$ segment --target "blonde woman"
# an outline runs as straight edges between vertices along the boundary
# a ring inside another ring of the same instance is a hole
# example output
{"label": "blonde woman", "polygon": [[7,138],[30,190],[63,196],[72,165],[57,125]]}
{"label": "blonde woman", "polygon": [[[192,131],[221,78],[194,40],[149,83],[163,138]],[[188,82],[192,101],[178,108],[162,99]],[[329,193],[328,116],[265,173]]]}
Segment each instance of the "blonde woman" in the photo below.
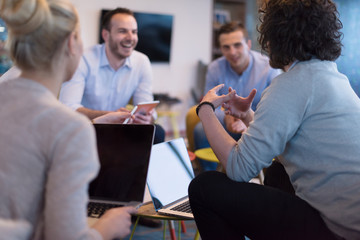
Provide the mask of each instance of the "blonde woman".
{"label": "blonde woman", "polygon": [[[69,109],[58,102],[57,97],[61,84],[71,78],[79,62],[83,49],[79,31],[78,15],[72,4],[65,0],[5,0],[0,2],[0,16],[6,23],[9,29],[9,39],[8,48],[15,64],[22,72],[20,77],[0,84],[0,122],[4,124],[0,131],[0,229],[6,231],[7,226],[19,226],[19,232],[26,228],[26,239],[112,239],[126,236],[130,231],[131,222],[130,217],[136,210],[132,207],[111,209],[90,229],[87,224],[86,209],[88,198],[87,191],[89,182],[96,176],[99,168],[94,131],[92,125],[86,117]],[[124,121],[130,113],[116,113],[97,120],[101,122],[117,120]]]}

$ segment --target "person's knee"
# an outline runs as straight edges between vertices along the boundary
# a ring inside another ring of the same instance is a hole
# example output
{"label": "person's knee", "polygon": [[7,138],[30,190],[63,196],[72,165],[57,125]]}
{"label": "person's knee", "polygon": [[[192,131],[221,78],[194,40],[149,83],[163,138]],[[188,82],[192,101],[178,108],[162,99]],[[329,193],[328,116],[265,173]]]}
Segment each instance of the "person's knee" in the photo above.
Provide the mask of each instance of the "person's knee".
{"label": "person's knee", "polygon": [[165,131],[160,125],[156,124],[155,125],[155,129],[154,144],[161,143],[159,142],[164,142],[165,140]]}
{"label": "person's knee", "polygon": [[195,126],[193,131],[195,132],[202,131],[203,131],[202,123],[200,122],[198,122]]}
{"label": "person's knee", "polygon": [[214,162],[210,162],[205,160],[199,159],[199,162],[201,166],[203,172],[208,171],[215,171],[217,169],[218,163]]}
{"label": "person's knee", "polygon": [[223,174],[222,173],[215,171],[208,171],[200,174],[192,180],[190,184],[189,183],[188,192],[190,197],[194,197],[199,193],[205,189],[203,186],[207,186],[212,183],[209,183],[215,180],[213,179],[218,177]]}
{"label": "person's knee", "polygon": [[204,148],[209,147],[209,145],[205,132],[203,128],[202,123],[198,123],[194,128],[193,133],[195,148],[196,149]]}
{"label": "person's knee", "polygon": [[194,138],[196,139],[201,137],[201,136],[205,134],[204,131],[203,127],[200,121],[199,123],[197,123],[193,130]]}

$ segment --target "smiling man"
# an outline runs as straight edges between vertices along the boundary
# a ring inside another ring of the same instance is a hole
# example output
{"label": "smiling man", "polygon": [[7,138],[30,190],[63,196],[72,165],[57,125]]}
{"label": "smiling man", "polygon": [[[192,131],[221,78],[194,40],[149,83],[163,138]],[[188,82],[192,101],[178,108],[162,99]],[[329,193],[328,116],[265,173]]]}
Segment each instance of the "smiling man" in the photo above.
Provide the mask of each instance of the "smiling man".
{"label": "smiling man", "polygon": [[[125,8],[118,8],[107,12],[103,19],[101,29],[101,33],[104,43],[96,45],[85,51],[79,66],[76,72],[71,80],[62,86],[59,98],[61,102],[67,105],[73,109],[86,115],[92,119],[110,112],[117,111],[125,111],[124,107],[129,103],[132,98],[132,104],[136,105],[141,102],[153,101],[152,86],[152,74],[151,65],[148,57],[138,51],[134,50],[138,42],[137,28],[137,23],[132,11]],[[134,123],[145,124],[153,124],[156,117],[156,112],[148,114],[136,114]],[[163,141],[165,134],[163,129],[157,124],[154,143]]]}
{"label": "smiling man", "polygon": [[[220,84],[225,84],[226,87],[231,87],[241,96],[247,96],[253,88],[258,89],[252,105],[252,109],[255,110],[263,90],[270,85],[272,79],[281,73],[281,71],[270,67],[268,57],[258,52],[251,50],[251,41],[248,37],[248,33],[242,23],[232,22],[224,25],[220,28],[218,41],[223,56],[215,60],[209,64],[207,72],[204,94],[214,87]],[[223,111],[219,108],[216,112],[217,117],[231,136],[237,140],[241,137],[241,133],[247,129],[241,120],[235,118],[229,115],[225,115]],[[201,122],[195,127],[194,134],[195,148],[198,149],[210,146],[207,140]],[[203,170],[214,170],[217,164],[200,160]],[[218,94],[228,94],[227,88],[222,88]]]}
{"label": "smiling man", "polygon": [[[126,111],[125,107],[132,98],[132,104],[136,105],[141,102],[153,101],[152,86],[152,74],[151,65],[148,57],[138,51],[134,50],[138,42],[138,37],[137,33],[138,29],[136,20],[131,10],[124,8],[117,8],[106,13],[102,21],[101,32],[104,43],[96,45],[85,51],[81,60],[78,68],[71,80],[62,86],[59,98],[61,102],[67,105],[71,108],[86,115],[91,119],[98,117],[110,112],[117,111]],[[135,114],[135,119],[133,123],[144,124],[152,124],[156,116],[155,111],[151,114]],[[165,132],[161,126],[156,125],[156,129],[154,143],[164,142]],[[152,227],[160,227],[161,221],[144,218],[138,223]]]}

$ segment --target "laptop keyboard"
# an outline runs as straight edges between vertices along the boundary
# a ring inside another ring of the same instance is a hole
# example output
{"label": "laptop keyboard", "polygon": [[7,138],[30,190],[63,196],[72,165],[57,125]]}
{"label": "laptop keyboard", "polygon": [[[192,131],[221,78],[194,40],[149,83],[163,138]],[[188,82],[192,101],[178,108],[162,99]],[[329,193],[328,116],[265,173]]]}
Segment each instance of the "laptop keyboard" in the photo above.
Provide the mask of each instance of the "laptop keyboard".
{"label": "laptop keyboard", "polygon": [[118,204],[111,204],[103,203],[89,202],[88,205],[88,217],[99,218],[106,212],[104,211],[106,211],[111,208],[121,207],[124,205]]}
{"label": "laptop keyboard", "polygon": [[188,213],[192,213],[189,201],[187,201],[170,209],[171,210],[182,212]]}

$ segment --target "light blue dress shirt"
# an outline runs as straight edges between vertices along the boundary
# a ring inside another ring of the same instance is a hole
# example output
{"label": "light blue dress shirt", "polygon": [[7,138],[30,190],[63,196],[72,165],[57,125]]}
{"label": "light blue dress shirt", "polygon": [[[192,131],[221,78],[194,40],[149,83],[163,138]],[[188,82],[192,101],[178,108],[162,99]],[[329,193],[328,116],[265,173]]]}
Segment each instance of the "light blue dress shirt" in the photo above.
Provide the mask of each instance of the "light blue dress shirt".
{"label": "light blue dress shirt", "polygon": [[[236,90],[237,94],[244,97],[248,96],[252,89],[257,89],[257,92],[252,104],[252,109],[255,110],[257,105],[260,100],[263,90],[270,85],[271,81],[282,72],[281,70],[272,68],[269,64],[269,58],[256,51],[251,50],[249,54],[250,59],[249,64],[245,71],[240,75],[233,70],[224,56],[217,59],[208,66],[204,95],[212,88],[220,84],[225,84],[225,87],[219,91],[219,95],[228,93],[228,87],[231,87]],[[224,114],[219,107],[215,113],[222,123],[224,116]]]}
{"label": "light blue dress shirt", "polygon": [[74,110],[83,107],[95,110],[114,111],[127,105],[132,97],[134,105],[143,102],[153,101],[152,86],[152,74],[150,61],[147,56],[134,50],[130,57],[126,58],[124,65],[115,71],[109,64],[105,51],[105,44],[94,46],[85,52],[81,60],[78,68],[73,77],[70,81],[64,83],[59,96],[59,100]]}
{"label": "light blue dress shirt", "polygon": [[[212,88],[220,84],[225,84],[225,87],[219,91],[219,95],[228,93],[228,88],[231,87],[236,90],[237,94],[244,97],[248,96],[252,89],[258,89],[251,108],[255,110],[255,108],[260,100],[261,94],[265,88],[269,86],[273,78],[279,75],[283,71],[269,67],[269,58],[255,51],[249,51],[249,64],[245,71],[240,75],[233,70],[225,57],[220,57],[209,64],[206,77],[206,81],[204,95]],[[210,146],[207,140],[202,124],[198,123],[194,130],[194,140],[196,149],[205,148]],[[217,117],[226,130],[224,119],[225,114],[220,107],[214,111]],[[204,170],[215,170],[217,164],[204,161],[199,161]],[[234,139],[239,139],[241,135],[228,132]]]}

